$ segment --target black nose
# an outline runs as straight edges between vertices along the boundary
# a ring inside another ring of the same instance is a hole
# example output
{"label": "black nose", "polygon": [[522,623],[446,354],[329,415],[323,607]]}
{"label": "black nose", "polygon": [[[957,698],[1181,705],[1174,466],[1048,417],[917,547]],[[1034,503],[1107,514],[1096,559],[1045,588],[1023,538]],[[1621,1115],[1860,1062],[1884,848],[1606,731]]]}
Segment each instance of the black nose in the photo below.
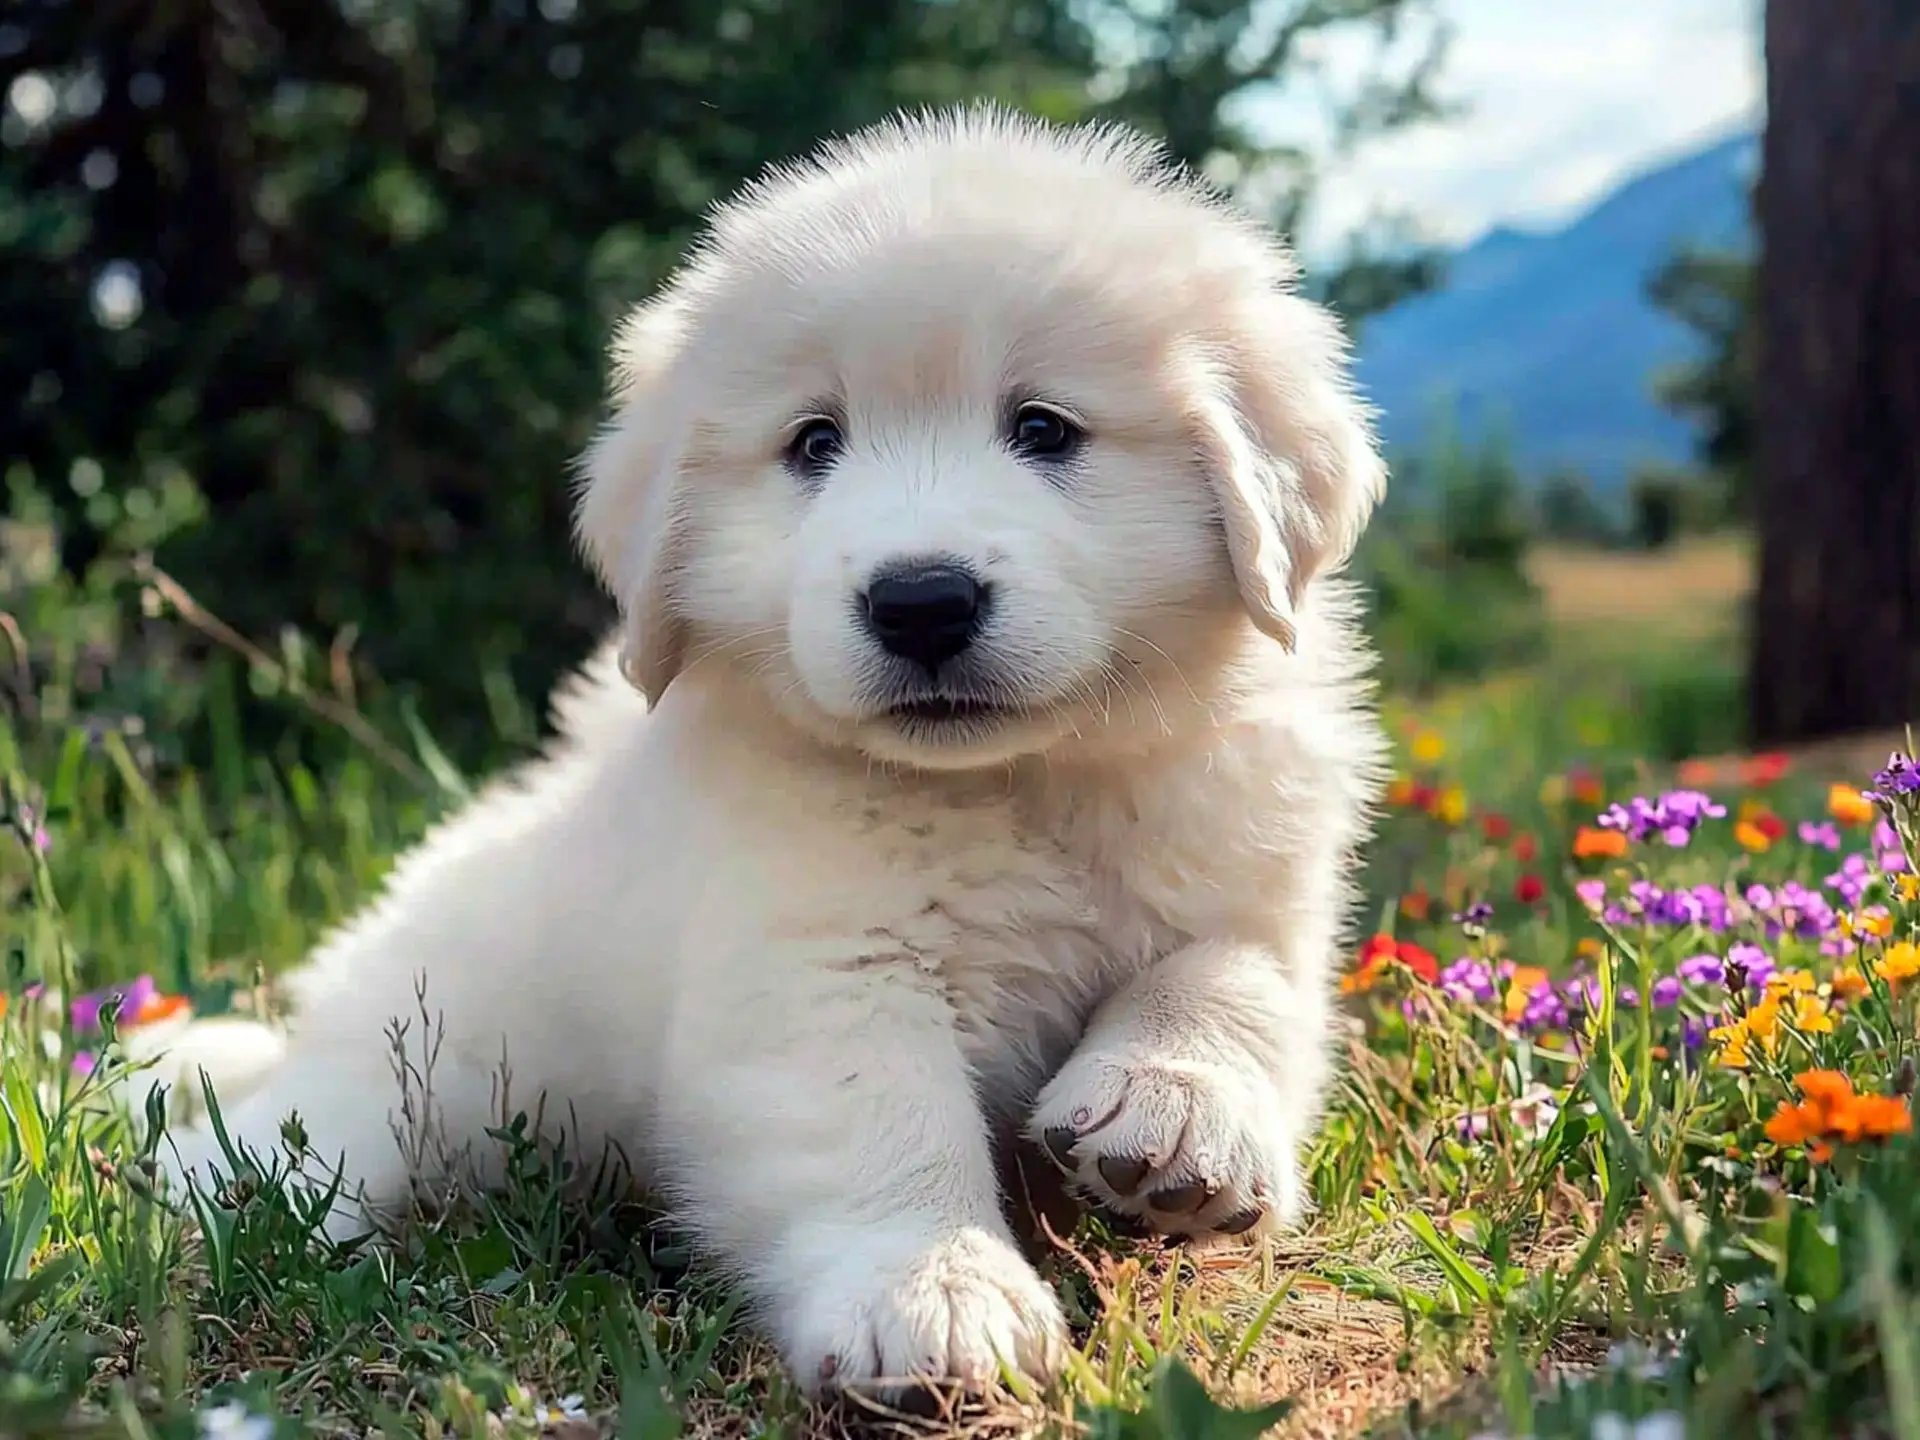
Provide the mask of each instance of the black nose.
{"label": "black nose", "polygon": [[904,566],[880,574],[871,581],[864,595],[865,620],[886,651],[932,671],[965,651],[977,634],[985,607],[987,588],[963,568],[946,564]]}

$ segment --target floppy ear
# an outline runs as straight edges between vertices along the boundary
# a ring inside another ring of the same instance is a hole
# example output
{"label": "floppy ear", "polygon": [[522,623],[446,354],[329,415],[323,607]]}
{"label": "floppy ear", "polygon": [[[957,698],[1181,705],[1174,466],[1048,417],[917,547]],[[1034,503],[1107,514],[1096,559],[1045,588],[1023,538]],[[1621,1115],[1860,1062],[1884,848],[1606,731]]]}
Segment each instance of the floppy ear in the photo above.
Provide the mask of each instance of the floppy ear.
{"label": "floppy ear", "polygon": [[1212,354],[1199,417],[1203,460],[1224,524],[1231,561],[1247,612],[1260,629],[1290,650],[1295,643],[1298,613],[1313,580],[1347,560],[1385,490],[1386,470],[1371,430],[1370,415],[1349,380],[1347,348],[1335,317],[1322,306],[1274,287],[1243,308]]}
{"label": "floppy ear", "polygon": [[684,309],[673,297],[662,297],[635,310],[618,329],[612,349],[611,391],[616,411],[580,458],[574,526],[581,547],[620,608],[623,630],[620,658],[621,673],[655,705],[681,667],[685,648],[685,625],[675,611],[675,571],[681,562],[684,500],[677,478],[687,433],[684,421],[668,401],[671,375],[688,327]]}

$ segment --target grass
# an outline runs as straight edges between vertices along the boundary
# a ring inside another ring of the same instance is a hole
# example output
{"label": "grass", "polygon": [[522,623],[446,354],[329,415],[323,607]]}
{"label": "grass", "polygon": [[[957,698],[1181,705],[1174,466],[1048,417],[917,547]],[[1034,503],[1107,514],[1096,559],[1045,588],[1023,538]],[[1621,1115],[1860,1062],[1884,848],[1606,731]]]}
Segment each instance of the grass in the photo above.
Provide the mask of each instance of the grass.
{"label": "grass", "polygon": [[[1898,848],[1850,810],[1835,854],[1796,829],[1828,818],[1831,756],[1686,771],[1728,804],[1679,850],[1651,840],[1600,856],[1589,825],[1603,801],[1659,792],[1678,757],[1731,750],[1729,672],[1706,661],[1723,647],[1606,615],[1607,586],[1562,556],[1540,568],[1562,635],[1541,667],[1389,711],[1407,767],[1369,872],[1368,942],[1350,978],[1351,1065],[1311,1164],[1321,1212],[1302,1234],[1205,1253],[1127,1241],[1083,1219],[1050,1258],[1079,1329],[1078,1358],[1058,1391],[933,1422],[936,1433],[1090,1434],[1124,1440],[1231,1440],[1271,1426],[1289,1436],[1592,1436],[1597,1416],[1682,1416],[1687,1434],[1920,1436],[1920,1360],[1913,1351],[1920,1217],[1913,1137],[1881,1134],[1912,1088],[1916,1001],[1902,944],[1920,917],[1880,859]],[[146,975],[200,1012],[259,1008],[325,925],[372,892],[391,857],[460,796],[464,782],[398,725],[383,728],[414,760],[401,768],[362,748],[321,774],[217,745],[204,771],[157,762],[147,741],[55,703],[0,733],[8,1010],[0,1028],[0,1436],[520,1435],[823,1435],[892,1424],[805,1405],[718,1286],[629,1194],[569,1172],[510,1116],[491,1139],[513,1158],[505,1191],[412,1223],[396,1249],[339,1252],[313,1239],[314,1187],[293,1175],[298,1128],[277,1156],[234,1157],[234,1183],[179,1204],[152,1192],[149,1159],[161,1119],[121,1061],[173,1019],[71,1035],[65,1010],[24,994],[42,977],[74,991]],[[1717,887],[1736,912],[1754,882],[1773,887],[1774,912],[1735,913],[1726,929],[1623,910],[1634,882]],[[1699,954],[1722,956],[1757,941],[1786,978],[1775,989],[1685,981],[1674,1003],[1630,1005]],[[1851,934],[1767,935],[1790,878],[1856,915]],[[1803,1115],[1794,1076],[1844,1073],[1853,1095]],[[1851,900],[1822,881],[1862,854],[1871,888]],[[34,683],[48,697],[72,692],[64,661]],[[1494,910],[1469,930],[1451,917],[1477,900]],[[1593,1003],[1557,1013],[1582,975]],[[90,1076],[75,1073],[73,1045],[102,1057]],[[1737,1029],[1747,1065],[1724,1064]],[[1726,1034],[1690,1047],[1712,1018]]]}

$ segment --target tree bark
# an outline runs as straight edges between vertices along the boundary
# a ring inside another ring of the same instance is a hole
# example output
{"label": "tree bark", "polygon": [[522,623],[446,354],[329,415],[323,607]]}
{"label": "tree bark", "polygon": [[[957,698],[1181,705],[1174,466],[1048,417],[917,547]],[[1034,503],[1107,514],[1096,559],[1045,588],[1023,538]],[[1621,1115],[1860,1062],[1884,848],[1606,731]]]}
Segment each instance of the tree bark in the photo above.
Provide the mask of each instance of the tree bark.
{"label": "tree bark", "polygon": [[1749,728],[1757,744],[1796,742],[1920,719],[1920,0],[1767,0],[1765,27],[1768,116],[1760,187],[1758,478],[1759,575],[1752,620]]}

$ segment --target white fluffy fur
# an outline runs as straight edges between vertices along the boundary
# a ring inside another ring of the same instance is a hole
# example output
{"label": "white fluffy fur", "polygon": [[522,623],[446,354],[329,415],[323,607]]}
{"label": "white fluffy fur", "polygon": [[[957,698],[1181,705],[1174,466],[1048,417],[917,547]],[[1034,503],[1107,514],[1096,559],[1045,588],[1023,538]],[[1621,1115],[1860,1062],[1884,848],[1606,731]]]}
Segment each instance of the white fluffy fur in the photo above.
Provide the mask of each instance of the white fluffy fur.
{"label": "white fluffy fur", "polygon": [[[290,1109],[371,1208],[402,1202],[412,1166],[389,1125],[399,1100],[384,1027],[414,1013],[418,976],[445,1035],[432,1068],[437,1123],[457,1142],[492,1121],[503,1054],[520,1108],[541,1097],[584,1147],[615,1143],[748,1293],[803,1384],[1051,1372],[1061,1356],[1063,1316],[1003,1219],[993,1145],[1011,1131],[1051,1142],[1089,1197],[1175,1234],[1285,1223],[1304,1205],[1296,1158],[1314,1125],[1330,1067],[1331,978],[1382,754],[1350,592],[1336,577],[1385,481],[1335,322],[1292,291],[1293,263],[1270,236],[1115,129],[1057,130],[994,111],[889,123],[774,173],[722,209],[680,273],[623,327],[615,349],[614,415],[582,466],[579,533],[623,609],[622,634],[558,700],[560,742],[406,855],[385,890],[293,979],[290,1038],[251,1093],[225,1107],[234,1134],[266,1149]],[[976,650],[1020,718],[935,732],[890,718],[887,662],[859,623],[853,597],[878,565],[932,553],[961,557],[994,585],[994,611]],[[1084,420],[1089,442],[1070,467],[1035,466],[1002,443],[1007,405],[1037,395]],[[846,452],[817,484],[781,461],[796,421],[827,407],[844,418]],[[196,1065],[250,1043],[233,1031],[180,1049]],[[183,1168],[213,1158],[209,1136],[176,1135]],[[1194,1211],[1149,1203],[1198,1182]],[[404,1042],[418,1067],[427,1036],[417,1021]]]}

